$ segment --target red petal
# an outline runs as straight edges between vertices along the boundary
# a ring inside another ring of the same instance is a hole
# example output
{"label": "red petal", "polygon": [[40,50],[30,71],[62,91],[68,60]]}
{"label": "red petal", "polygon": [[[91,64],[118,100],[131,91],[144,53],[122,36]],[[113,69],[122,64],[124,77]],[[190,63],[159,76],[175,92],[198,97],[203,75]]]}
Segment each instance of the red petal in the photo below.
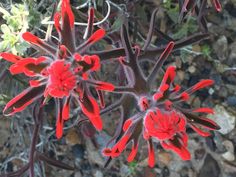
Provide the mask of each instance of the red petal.
{"label": "red petal", "polygon": [[149,167],[153,168],[155,164],[155,154],[152,142],[149,140],[148,143],[148,163]]}
{"label": "red petal", "polygon": [[41,39],[29,32],[26,32],[22,34],[22,38],[28,42],[33,43],[37,45],[41,45],[43,43]]}
{"label": "red petal", "polygon": [[170,149],[172,150],[179,155],[182,159],[183,160],[189,160],[191,159],[191,155],[187,149],[186,146],[186,142],[183,141],[186,141],[187,137],[187,136],[185,133],[182,138],[182,139],[175,137],[175,140],[169,140],[168,144],[166,141],[161,142],[162,147],[165,149]]}
{"label": "red petal", "polygon": [[92,65],[91,71],[96,71],[100,69],[100,58],[96,55],[92,55],[91,57],[90,55],[91,62],[93,66]]}
{"label": "red petal", "polygon": [[188,101],[189,97],[189,94],[185,92],[181,93],[181,94],[179,99],[183,101]]}
{"label": "red petal", "polygon": [[58,13],[55,13],[54,18],[54,24],[56,29],[59,34],[61,30],[60,24],[60,20],[61,16],[60,13],[56,12]]}
{"label": "red petal", "polygon": [[134,159],[138,151],[138,143],[134,144],[133,143],[132,149],[127,159],[128,162],[132,162]]}
{"label": "red petal", "polygon": [[190,126],[195,132],[204,137],[207,137],[211,135],[209,132],[206,132],[197,127],[191,123],[189,124]]}
{"label": "red petal", "polygon": [[202,113],[214,114],[214,110],[210,108],[204,108],[206,107],[202,108],[198,108],[191,111],[193,112]]}
{"label": "red petal", "polygon": [[95,99],[90,96],[87,95],[85,91],[83,98],[83,100],[79,102],[82,110],[84,114],[88,117],[91,122],[97,130],[102,130],[102,121],[100,115],[100,111],[99,106],[96,101]]}
{"label": "red petal", "polygon": [[17,61],[24,59],[20,57],[12,54],[11,53],[7,53],[3,52],[5,53],[0,53],[0,57],[1,57],[6,60],[13,63],[19,62]]}
{"label": "red petal", "polygon": [[63,23],[65,23],[66,20],[69,20],[70,28],[74,28],[74,15],[71,9],[70,2],[70,0],[62,0],[61,9]]}
{"label": "red petal", "polygon": [[127,144],[130,139],[130,136],[132,135],[127,134],[123,135],[123,136],[117,143],[114,147],[115,150],[116,148],[120,151],[118,152],[122,152],[125,148]]}
{"label": "red petal", "polygon": [[98,30],[91,35],[91,38],[90,36],[86,43],[88,43],[88,45],[91,45],[95,43],[104,37],[106,33],[104,29],[100,29]]}
{"label": "red petal", "polygon": [[109,91],[113,91],[115,87],[114,86],[113,84],[105,82],[100,82],[102,81],[96,83],[96,89],[100,90]]}
{"label": "red petal", "polygon": [[123,126],[123,130],[124,132],[128,130],[128,129],[131,125],[133,121],[131,120],[133,119],[129,119],[127,120],[126,120]]}
{"label": "red petal", "polygon": [[158,92],[153,95],[153,100],[156,101],[163,97],[163,93],[160,93]]}
{"label": "red petal", "polygon": [[56,127],[56,135],[57,139],[60,139],[62,137],[63,133],[63,120],[59,121],[61,120],[57,120]]}
{"label": "red petal", "polygon": [[191,89],[186,90],[186,93],[187,91],[190,95],[191,94],[197,91],[198,90],[199,90],[206,87],[210,86],[214,84],[214,81],[209,79],[207,80],[202,80],[190,88]]}
{"label": "red petal", "polygon": [[149,103],[148,99],[144,96],[141,96],[140,100],[139,98],[139,103],[138,103],[141,110],[142,111],[144,111],[148,109],[149,107]]}
{"label": "red petal", "polygon": [[67,99],[66,97],[66,101],[64,105],[63,104],[62,116],[63,120],[68,120],[69,119],[70,107],[70,98],[72,97],[68,97]]}
{"label": "red petal", "polygon": [[30,80],[29,82],[31,87],[39,87],[41,83],[40,80]]}
{"label": "red petal", "polygon": [[45,85],[42,86],[34,88],[29,88],[25,90],[10,101],[7,103],[3,111],[4,115],[9,116],[9,115],[13,115],[14,113],[19,112],[23,110],[35,100],[44,94],[43,93],[43,92],[45,88]]}
{"label": "red petal", "polygon": [[111,156],[112,152],[110,148],[104,148],[102,152],[104,156]]}
{"label": "red petal", "polygon": [[29,32],[26,32],[22,34],[22,38],[26,41],[35,45],[39,47],[46,52],[51,54],[54,55],[55,55],[56,51],[56,49],[51,45],[50,45],[43,41],[41,39]]}
{"label": "red petal", "polygon": [[219,0],[212,0],[212,2],[214,5],[216,10],[219,12],[222,10],[221,4],[220,4]]}
{"label": "red petal", "polygon": [[162,81],[161,85],[159,89],[161,92],[165,92],[169,87],[169,86],[174,80],[176,74],[175,69],[175,67],[173,66],[169,66],[166,71]]}
{"label": "red petal", "polygon": [[[10,70],[11,74],[17,74],[24,73],[25,75],[30,77],[35,76],[36,73],[32,70],[37,69],[34,67],[45,61],[47,59],[43,57],[39,57],[41,58],[27,58],[20,60],[16,63],[12,65],[11,64]],[[43,68],[39,67],[39,71],[40,70]]]}

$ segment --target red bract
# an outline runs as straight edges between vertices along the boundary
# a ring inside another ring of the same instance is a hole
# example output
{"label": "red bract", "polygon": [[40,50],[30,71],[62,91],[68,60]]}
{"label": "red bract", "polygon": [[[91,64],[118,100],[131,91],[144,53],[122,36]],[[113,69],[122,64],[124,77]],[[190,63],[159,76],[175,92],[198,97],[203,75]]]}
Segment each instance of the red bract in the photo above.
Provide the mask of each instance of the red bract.
{"label": "red bract", "polygon": [[212,109],[208,108],[199,108],[191,110],[183,109],[178,106],[178,103],[183,102],[188,100],[190,95],[196,91],[213,84],[213,80],[203,80],[186,90],[181,92],[181,87],[173,83],[176,74],[175,71],[175,67],[169,66],[164,76],[160,86],[152,96],[145,96],[140,97],[139,101],[140,113],[125,121],[123,128],[124,134],[121,138],[112,148],[106,148],[103,152],[105,156],[109,156],[113,158],[119,156],[120,154],[125,148],[129,142],[133,142],[132,151],[128,157],[128,161],[132,161],[137,153],[138,143],[141,133],[143,134],[143,138],[148,142],[149,152],[149,166],[154,166],[154,155],[152,141],[159,141],[161,145],[164,149],[170,149],[176,153],[184,160],[190,160],[191,156],[187,148],[187,144],[188,138],[186,132],[187,124],[195,131],[202,136],[208,136],[211,134],[207,131],[203,131],[202,128],[205,128],[209,130],[216,130],[220,127],[213,121],[204,117],[198,116],[197,113],[213,113]]}
{"label": "red bract", "polygon": [[[88,118],[97,130],[102,130],[102,121],[100,115],[100,109],[98,104],[91,94],[89,88],[92,87],[99,92],[102,90],[109,91],[113,91],[114,87],[112,84],[100,81],[98,81],[89,75],[92,72],[100,70],[100,58],[96,55],[86,55],[85,52],[90,46],[105,36],[105,32],[103,29],[99,29],[94,33],[85,41],[77,47],[75,44],[74,23],[74,17],[70,5],[69,0],[62,0],[61,12],[55,14],[55,26],[59,35],[60,40],[57,45],[49,43],[28,32],[24,33],[22,36],[24,40],[44,51],[48,55],[35,58],[23,58],[7,53],[0,53],[1,57],[8,61],[13,63],[10,69],[11,74],[18,74],[22,73],[32,78],[29,82],[31,87],[28,88],[9,102],[5,107],[3,111],[5,115],[11,115],[24,109],[34,101],[40,97],[44,97],[44,104],[51,98],[55,99],[57,110],[56,137],[59,138],[63,135],[63,127],[64,121],[68,120],[70,112],[70,104],[71,100],[78,102],[82,111]],[[94,18],[92,14],[89,17],[89,21]]]}

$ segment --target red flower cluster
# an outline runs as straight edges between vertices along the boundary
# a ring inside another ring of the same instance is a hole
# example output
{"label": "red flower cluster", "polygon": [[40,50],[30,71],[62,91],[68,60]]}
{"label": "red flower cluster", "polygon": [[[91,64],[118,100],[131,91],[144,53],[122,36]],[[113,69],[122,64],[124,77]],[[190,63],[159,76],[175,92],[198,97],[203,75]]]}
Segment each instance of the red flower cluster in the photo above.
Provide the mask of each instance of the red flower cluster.
{"label": "red flower cluster", "polygon": [[[183,92],[180,86],[174,83],[176,72],[173,66],[168,67],[160,85],[155,91],[151,90],[155,76],[169,55],[176,48],[174,41],[169,41],[168,45],[158,50],[163,52],[159,57],[148,77],[145,77],[138,62],[138,57],[148,52],[148,48],[151,41],[154,28],[156,9],[152,16],[151,24],[147,39],[143,48],[136,46],[134,48],[130,42],[127,28],[123,25],[121,29],[121,42],[123,47],[109,51],[101,52],[96,55],[91,55],[87,53],[87,49],[105,36],[105,30],[99,29],[92,34],[94,15],[94,8],[89,9],[87,32],[86,40],[77,46],[75,37],[74,26],[74,16],[70,6],[69,0],[62,0],[61,8],[61,12],[57,12],[54,16],[54,24],[59,37],[58,44],[48,41],[43,40],[32,34],[27,32],[22,35],[23,39],[42,51],[44,54],[39,56],[24,58],[8,53],[0,53],[1,58],[13,63],[10,67],[11,74],[23,74],[30,77],[30,87],[25,90],[7,103],[3,111],[5,115],[9,116],[21,111],[36,100],[42,98],[42,105],[46,104],[49,99],[54,98],[57,110],[56,133],[56,138],[61,138],[63,134],[63,129],[64,123],[70,116],[71,102],[80,105],[81,111],[90,121],[97,130],[102,130],[102,123],[101,114],[108,112],[118,107],[124,107],[123,100],[104,109],[104,100],[102,91],[108,91],[123,94],[129,98],[136,98],[139,108],[138,112],[130,118],[121,121],[122,125],[117,127],[118,136],[113,146],[104,149],[103,154],[109,157],[114,158],[120,155],[126,148],[129,143],[132,143],[132,149],[127,159],[129,162],[133,160],[138,152],[139,140],[142,136],[147,141],[149,154],[149,166],[153,167],[155,163],[155,156],[153,142],[159,142],[164,149],[171,150],[178,154],[184,160],[189,160],[191,156],[187,148],[188,144],[188,137],[186,131],[188,126],[202,136],[209,136],[210,132],[203,129],[212,130],[216,130],[220,128],[215,122],[203,116],[205,113],[209,114],[213,114],[213,110],[209,108],[186,109],[181,107],[179,103],[188,101],[191,94],[201,89],[213,84],[213,80],[203,80]],[[120,64],[122,75],[126,77],[125,86],[116,87],[110,83],[100,81],[94,73],[100,69],[101,62],[98,54],[112,58],[116,56],[120,57]],[[190,0],[180,1],[181,13],[185,13],[190,10],[198,10],[197,1]],[[218,12],[222,9],[218,0],[211,0]],[[178,42],[178,46],[183,46],[190,42],[200,41],[187,39],[186,41]],[[96,91],[101,104],[100,106],[91,93],[92,90]],[[154,49],[149,52],[156,53]],[[201,2],[206,4],[206,0]],[[133,109],[133,105],[128,108]]]}
{"label": "red flower cluster", "polygon": [[123,128],[124,134],[118,142],[111,148],[106,148],[103,152],[105,156],[108,156],[113,158],[119,156],[126,147],[129,142],[133,143],[131,152],[127,159],[128,161],[132,161],[136,156],[138,148],[138,143],[141,133],[148,144],[149,150],[149,166],[153,167],[155,163],[155,159],[152,141],[159,141],[161,145],[164,149],[170,149],[176,153],[184,160],[190,160],[191,156],[187,148],[187,144],[188,138],[186,132],[186,126],[188,125],[199,134],[203,136],[209,136],[210,133],[202,130],[203,127],[209,130],[214,130],[219,129],[219,126],[211,120],[207,118],[199,116],[195,113],[213,113],[213,110],[209,108],[200,108],[193,110],[182,109],[177,105],[181,102],[187,101],[192,93],[198,90],[213,84],[213,80],[203,80],[192,87],[182,92],[180,86],[173,83],[175,76],[175,67],[169,66],[164,76],[161,84],[157,91],[151,96],[143,96],[139,98],[140,112],[129,119],[125,121]]}
{"label": "red flower cluster", "polygon": [[[98,103],[92,96],[88,88],[92,86],[97,91],[103,90],[107,91],[111,91],[115,88],[112,84],[99,81],[89,77],[89,73],[100,69],[100,60],[98,56],[94,55],[84,55],[84,51],[97,41],[104,37],[105,32],[102,28],[93,33],[86,41],[76,48],[74,34],[74,16],[71,9],[69,0],[63,0],[60,14],[59,12],[55,14],[55,26],[59,35],[60,40],[58,46],[45,41],[32,34],[28,31],[22,35],[23,39],[28,42],[44,51],[47,55],[36,58],[22,58],[9,53],[1,53],[0,56],[6,60],[13,63],[10,68],[11,74],[24,74],[32,79],[29,81],[30,87],[7,103],[3,111],[5,115],[12,115],[17,112],[22,111],[27,106],[39,98],[44,97],[43,105],[51,98],[56,99],[58,118],[57,116],[56,133],[57,138],[61,137],[63,133],[63,122],[69,118],[71,100],[76,100],[80,104],[82,111],[96,128],[98,130],[102,130],[102,121],[100,115],[100,109]],[[89,15],[90,20],[94,18],[94,11],[91,7]]]}

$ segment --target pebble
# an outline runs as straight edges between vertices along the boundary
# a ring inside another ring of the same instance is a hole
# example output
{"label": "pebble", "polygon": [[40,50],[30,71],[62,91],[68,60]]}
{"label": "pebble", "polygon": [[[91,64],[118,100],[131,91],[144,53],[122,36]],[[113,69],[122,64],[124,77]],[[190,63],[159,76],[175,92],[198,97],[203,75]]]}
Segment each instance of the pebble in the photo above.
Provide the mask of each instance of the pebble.
{"label": "pebble", "polygon": [[97,170],[96,171],[93,176],[96,177],[103,177],[103,173],[101,171]]}
{"label": "pebble", "polygon": [[222,156],[225,160],[230,161],[234,161],[235,159],[234,150],[234,146],[232,142],[228,140],[225,140],[222,144],[224,145],[227,150],[227,152],[223,153]]}
{"label": "pebble", "polygon": [[225,135],[227,134],[233,130],[235,126],[236,117],[231,113],[227,111],[224,107],[220,105],[216,105],[214,108],[215,114],[213,115],[209,115],[209,119],[210,118],[216,122],[221,128],[219,131],[221,134]]}
{"label": "pebble", "polygon": [[229,106],[236,106],[236,96],[229,96],[226,101]]}
{"label": "pebble", "polygon": [[222,61],[226,60],[228,56],[228,42],[226,36],[222,36],[213,44],[213,48],[219,60]]}
{"label": "pebble", "polygon": [[74,128],[70,129],[69,128],[68,134],[67,132],[65,139],[66,137],[66,142],[67,144],[72,146],[77,144],[81,144],[81,140],[80,136],[79,136],[77,131],[75,130],[77,129],[72,129]]}
{"label": "pebble", "polygon": [[188,71],[192,74],[196,72],[196,67],[194,66],[190,66],[188,69]]}
{"label": "pebble", "polygon": [[159,161],[165,165],[168,166],[170,162],[172,159],[172,157],[170,153],[166,152],[159,152],[157,155],[157,157],[158,161]]}

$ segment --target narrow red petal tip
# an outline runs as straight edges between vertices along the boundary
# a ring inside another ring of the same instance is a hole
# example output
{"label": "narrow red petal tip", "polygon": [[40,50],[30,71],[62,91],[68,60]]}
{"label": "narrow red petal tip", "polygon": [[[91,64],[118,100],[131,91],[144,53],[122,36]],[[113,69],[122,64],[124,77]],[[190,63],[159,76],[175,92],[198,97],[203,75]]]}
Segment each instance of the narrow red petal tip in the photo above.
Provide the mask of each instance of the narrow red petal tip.
{"label": "narrow red petal tip", "polygon": [[95,128],[99,131],[101,131],[103,129],[102,120],[100,116],[95,117],[92,121],[92,119],[90,119]]}
{"label": "narrow red petal tip", "polygon": [[63,123],[59,121],[57,121],[56,130],[56,135],[57,139],[60,139],[62,137],[63,133]]}
{"label": "narrow red petal tip", "polygon": [[124,132],[128,130],[128,129],[132,124],[133,120],[132,122],[132,119],[127,119],[129,120],[126,120],[123,126],[123,130]]}
{"label": "narrow red petal tip", "polygon": [[98,30],[92,34],[92,36],[88,39],[88,43],[94,43],[98,41],[104,37],[106,33],[104,29],[100,29]]}
{"label": "narrow red petal tip", "polygon": [[138,151],[138,145],[133,145],[132,149],[127,159],[128,162],[132,162],[134,159]]}
{"label": "narrow red petal tip", "polygon": [[40,85],[40,81],[38,80],[30,80],[29,83],[31,87],[38,87]]}
{"label": "narrow red petal tip", "polygon": [[65,105],[63,107],[62,112],[62,116],[63,120],[68,120],[69,118],[70,111],[69,102],[65,103]]}
{"label": "narrow red petal tip", "polygon": [[61,31],[60,23],[60,19],[61,17],[60,13],[56,12],[58,13],[55,13],[54,18],[54,25],[58,33],[59,32]]}
{"label": "narrow red petal tip", "polygon": [[190,127],[197,133],[201,136],[206,137],[211,136],[211,133],[207,132],[202,130],[196,126],[190,123]]}
{"label": "narrow red petal tip", "polygon": [[169,84],[173,82],[176,74],[175,69],[176,71],[176,67],[174,66],[169,66],[166,71],[161,84],[163,86],[164,85],[168,85],[169,87]]}
{"label": "narrow red petal tip", "polygon": [[153,148],[149,150],[148,163],[149,167],[153,168],[155,165],[155,154]]}
{"label": "narrow red petal tip", "polygon": [[212,0],[214,5],[217,12],[221,12],[222,11],[222,7],[220,2],[218,1],[220,0]]}
{"label": "narrow red petal tip", "polygon": [[207,80],[203,80],[199,82],[192,87],[192,93],[203,88],[210,86],[214,84],[214,81],[209,79],[205,79]]}
{"label": "narrow red petal tip", "polygon": [[181,95],[181,100],[186,101],[188,101],[189,97],[189,94],[185,92],[184,91]]}
{"label": "narrow red petal tip", "polygon": [[41,39],[40,39],[36,36],[29,32],[26,32],[22,34],[22,38],[26,41],[32,43],[37,44],[41,43]]}
{"label": "narrow red petal tip", "polygon": [[66,16],[68,16],[71,29],[72,28],[74,28],[74,15],[71,9],[70,2],[70,0],[62,0],[61,10],[63,22],[66,18]]}
{"label": "narrow red petal tip", "polygon": [[171,43],[170,41],[162,54],[161,54],[160,58],[165,59],[169,56],[173,49],[175,44],[172,40]]}
{"label": "narrow red petal tip", "polygon": [[21,57],[14,55],[10,53],[2,52],[4,53],[0,53],[0,57],[1,57],[7,61],[14,63],[15,63],[22,59]]}
{"label": "narrow red petal tip", "polygon": [[191,112],[202,113],[214,114],[214,110],[210,108],[199,108],[195,109]]}
{"label": "narrow red petal tip", "polygon": [[96,85],[96,89],[100,90],[109,91],[113,91],[115,89],[114,85],[109,83],[103,82],[99,82],[97,86]]}
{"label": "narrow red petal tip", "polygon": [[106,156],[111,156],[111,154],[112,152],[110,148],[104,148],[102,152],[103,155]]}

